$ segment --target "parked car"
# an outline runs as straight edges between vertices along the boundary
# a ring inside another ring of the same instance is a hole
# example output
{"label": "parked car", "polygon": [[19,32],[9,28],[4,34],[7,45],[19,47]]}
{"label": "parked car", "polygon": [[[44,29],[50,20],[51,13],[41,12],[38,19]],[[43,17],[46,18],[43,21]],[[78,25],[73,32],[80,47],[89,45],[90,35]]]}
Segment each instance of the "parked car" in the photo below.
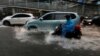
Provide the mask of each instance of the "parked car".
{"label": "parked car", "polygon": [[84,18],[83,22],[83,26],[88,26],[92,25],[92,18],[91,18],[87,17],[89,18]]}
{"label": "parked car", "polygon": [[80,18],[78,14],[74,12],[50,12],[45,14],[39,18],[35,20],[31,20],[33,21],[30,20],[25,24],[25,28],[29,29],[28,30],[36,28],[35,29],[51,30],[54,30],[56,27],[57,26],[61,24],[64,24],[66,21],[65,15],[72,15],[72,20],[76,21],[76,23],[77,25],[80,20]]}
{"label": "parked car", "polygon": [[2,22],[2,24],[7,26],[14,25],[23,25],[29,20],[33,20],[31,19],[36,18],[30,13],[16,13],[10,16],[5,17],[1,22]]}
{"label": "parked car", "polygon": [[98,26],[100,26],[100,15],[96,15],[98,16],[94,16],[92,20],[92,23]]}

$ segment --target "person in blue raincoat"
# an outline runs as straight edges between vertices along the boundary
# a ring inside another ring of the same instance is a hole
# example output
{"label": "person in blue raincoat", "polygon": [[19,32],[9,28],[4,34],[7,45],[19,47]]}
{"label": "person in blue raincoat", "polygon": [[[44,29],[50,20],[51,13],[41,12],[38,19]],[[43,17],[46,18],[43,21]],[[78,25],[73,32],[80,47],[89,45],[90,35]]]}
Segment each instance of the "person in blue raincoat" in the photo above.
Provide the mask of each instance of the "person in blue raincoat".
{"label": "person in blue raincoat", "polygon": [[71,16],[69,15],[64,16],[66,17],[66,23],[62,25],[62,37],[64,37],[71,38],[71,34],[74,30],[75,26],[75,21],[73,21],[71,20]]}

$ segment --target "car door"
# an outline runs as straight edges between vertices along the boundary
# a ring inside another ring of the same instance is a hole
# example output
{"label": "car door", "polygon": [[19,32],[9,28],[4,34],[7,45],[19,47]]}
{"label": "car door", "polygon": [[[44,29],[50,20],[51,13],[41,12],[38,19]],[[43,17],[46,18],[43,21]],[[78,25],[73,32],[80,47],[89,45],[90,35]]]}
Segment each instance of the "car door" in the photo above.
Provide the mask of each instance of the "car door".
{"label": "car door", "polygon": [[12,25],[13,24],[20,24],[22,20],[20,14],[16,14],[12,16],[10,21]]}
{"label": "car door", "polygon": [[30,16],[25,14],[17,14],[13,16],[12,15],[11,23],[14,24],[24,24],[28,19],[29,17],[30,19]]}
{"label": "car door", "polygon": [[20,14],[20,18],[19,16],[20,22],[18,23],[22,24],[25,24],[26,22],[27,21],[32,18],[29,14]]}
{"label": "car door", "polygon": [[66,18],[65,17],[66,13],[55,13],[55,21],[57,21],[53,23],[57,26],[61,24],[64,24],[66,22]]}
{"label": "car door", "polygon": [[54,29],[55,27],[60,25],[61,24],[67,23],[66,22],[66,17],[64,16],[69,15],[71,16],[71,21],[72,19],[75,23],[76,18],[75,20],[76,16],[74,14],[70,13],[54,13],[52,23],[50,23],[52,28]]}
{"label": "car door", "polygon": [[46,30],[46,29],[50,29],[51,28],[52,18],[52,14],[48,14],[48,15],[43,16],[41,20],[41,17],[40,20],[36,23],[38,27],[38,28]]}
{"label": "car door", "polygon": [[[45,29],[51,29],[54,30],[56,26],[60,25],[61,24],[63,23],[67,20],[64,19],[64,15],[58,13],[52,13],[45,16],[43,17],[43,20],[40,20],[41,23],[38,24],[41,24],[40,26]],[[60,16],[60,17],[59,16]],[[64,19],[64,20],[63,20]]]}

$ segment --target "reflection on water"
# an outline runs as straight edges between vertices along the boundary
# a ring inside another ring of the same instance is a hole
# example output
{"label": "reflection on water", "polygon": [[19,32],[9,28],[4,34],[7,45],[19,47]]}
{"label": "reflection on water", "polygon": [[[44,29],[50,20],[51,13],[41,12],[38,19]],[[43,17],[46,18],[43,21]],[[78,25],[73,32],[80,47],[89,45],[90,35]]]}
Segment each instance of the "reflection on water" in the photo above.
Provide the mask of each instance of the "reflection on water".
{"label": "reflection on water", "polygon": [[100,49],[100,43],[99,45],[100,41],[100,38],[93,37],[91,38],[88,36],[82,36],[82,39],[78,40],[74,39],[69,39],[63,38],[59,36],[52,36],[50,33],[53,31],[48,32],[46,31],[42,31],[34,30],[28,31],[23,28],[15,27],[16,37],[14,37],[22,42],[28,42],[34,44],[36,44],[41,45],[39,44],[43,45],[46,44],[44,45],[49,45],[54,44],[62,47],[63,48],[71,50],[76,49],[80,49],[91,50],[95,50]]}

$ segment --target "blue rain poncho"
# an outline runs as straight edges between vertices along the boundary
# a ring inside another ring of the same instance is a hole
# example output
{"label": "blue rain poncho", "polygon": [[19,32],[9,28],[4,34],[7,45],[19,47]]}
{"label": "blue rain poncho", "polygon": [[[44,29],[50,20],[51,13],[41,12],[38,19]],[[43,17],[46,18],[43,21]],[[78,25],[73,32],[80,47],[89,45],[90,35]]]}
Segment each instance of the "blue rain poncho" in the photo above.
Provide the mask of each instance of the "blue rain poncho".
{"label": "blue rain poncho", "polygon": [[73,32],[75,27],[75,21],[71,20],[67,20],[65,24],[62,25],[62,34],[63,38],[66,34],[66,33],[71,32]]}

